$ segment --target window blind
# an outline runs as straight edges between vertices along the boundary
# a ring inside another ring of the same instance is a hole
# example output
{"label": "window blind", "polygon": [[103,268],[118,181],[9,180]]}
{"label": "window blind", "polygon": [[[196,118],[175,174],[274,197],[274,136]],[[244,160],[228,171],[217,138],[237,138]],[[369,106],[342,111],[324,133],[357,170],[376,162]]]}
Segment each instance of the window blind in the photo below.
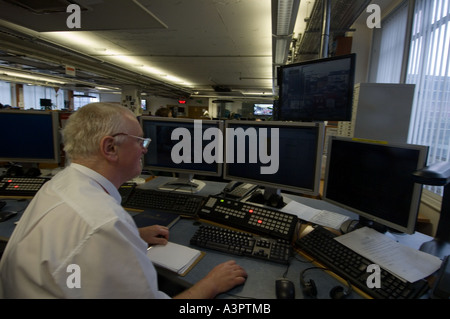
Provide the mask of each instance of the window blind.
{"label": "window blind", "polygon": [[[450,39],[450,0],[416,0],[411,38],[410,54],[406,79],[407,83],[416,84],[416,89],[409,138],[410,143],[426,145],[430,146],[428,164],[450,160],[450,61],[449,57]],[[430,189],[436,192],[440,192],[440,188]]]}
{"label": "window blind", "polygon": [[408,2],[405,1],[392,13],[382,21],[382,28],[376,29],[374,31],[374,41],[372,54],[374,55],[373,66],[375,66],[375,70],[371,71],[371,81],[378,83],[400,83],[401,78],[402,64],[406,38],[408,15]]}

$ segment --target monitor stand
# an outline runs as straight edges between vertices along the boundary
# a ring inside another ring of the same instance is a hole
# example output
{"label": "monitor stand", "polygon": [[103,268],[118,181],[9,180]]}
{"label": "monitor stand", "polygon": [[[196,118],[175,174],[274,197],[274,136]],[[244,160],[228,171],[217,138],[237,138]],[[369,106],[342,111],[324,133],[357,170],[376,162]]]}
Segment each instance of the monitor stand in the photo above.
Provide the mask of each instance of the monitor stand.
{"label": "monitor stand", "polygon": [[340,226],[340,230],[342,234],[345,234],[353,231],[360,228],[365,227],[371,228],[380,233],[385,235],[394,240],[396,240],[395,236],[391,233],[393,233],[397,232],[388,227],[380,224],[376,222],[370,220],[362,216],[359,216],[359,220],[351,219],[350,219],[346,221]]}
{"label": "monitor stand", "polygon": [[450,183],[444,186],[444,193],[442,199],[441,209],[440,216],[436,232],[434,239],[428,242],[423,243],[420,250],[428,253],[438,257],[443,261],[444,257],[450,255],[450,234],[449,230],[450,222]]}
{"label": "monitor stand", "polygon": [[269,187],[265,187],[264,192],[259,191],[255,191],[252,195],[248,200],[250,202],[260,204],[271,207],[277,208],[281,208],[285,206],[286,204],[283,200],[280,189],[271,188]]}
{"label": "monitor stand", "polygon": [[158,187],[158,189],[166,191],[170,191],[188,193],[198,193],[206,184],[202,181],[196,180],[193,178],[193,174],[180,174],[178,178],[174,181],[168,182]]}

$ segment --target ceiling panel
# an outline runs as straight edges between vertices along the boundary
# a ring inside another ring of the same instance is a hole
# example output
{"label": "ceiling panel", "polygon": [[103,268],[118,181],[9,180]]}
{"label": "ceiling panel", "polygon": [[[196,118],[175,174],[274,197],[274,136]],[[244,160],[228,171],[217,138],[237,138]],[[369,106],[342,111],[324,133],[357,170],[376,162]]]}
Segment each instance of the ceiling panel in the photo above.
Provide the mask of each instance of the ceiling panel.
{"label": "ceiling panel", "polygon": [[[272,0],[72,0],[82,6],[81,18],[82,28],[75,31],[67,28],[66,19],[69,14],[64,12],[43,14],[32,12],[42,10],[51,3],[58,3],[63,9],[68,1],[64,0],[45,1],[23,0],[18,1],[0,0],[0,65],[42,72],[59,72],[61,77],[65,77],[65,64],[75,66],[80,80],[96,85],[123,85],[134,84],[150,94],[161,94],[172,97],[188,96],[197,92],[202,95],[218,96],[226,91],[227,95],[241,96],[250,92],[260,92],[261,98],[272,95],[274,67],[272,53]],[[306,32],[294,31],[301,35],[300,55],[304,58],[308,52],[316,59],[320,43],[320,33],[316,29],[322,24],[321,1],[302,0],[299,17],[309,18],[309,23],[299,20],[309,28]],[[332,29],[348,29],[369,1],[363,0],[350,1],[333,0]],[[35,6],[32,10],[25,8],[26,4]],[[23,6],[12,5],[21,1]]]}

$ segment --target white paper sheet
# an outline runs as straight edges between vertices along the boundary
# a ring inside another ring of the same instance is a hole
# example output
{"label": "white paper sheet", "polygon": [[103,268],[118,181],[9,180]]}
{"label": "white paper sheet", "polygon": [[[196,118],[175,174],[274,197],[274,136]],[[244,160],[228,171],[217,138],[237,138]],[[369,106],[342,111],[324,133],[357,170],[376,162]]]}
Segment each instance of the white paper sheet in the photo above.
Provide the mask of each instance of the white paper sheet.
{"label": "white paper sheet", "polygon": [[440,268],[441,262],[439,258],[410,247],[401,244],[387,236],[367,227],[362,228],[341,236],[334,238],[336,240],[385,269],[409,282],[414,282],[430,275]]}
{"label": "white paper sheet", "polygon": [[291,201],[284,207],[283,207],[282,211],[288,213],[296,215],[300,219],[319,225],[335,229],[339,229],[343,222],[349,219],[347,216],[340,214],[323,210],[315,209],[309,206],[300,203],[295,201]]}
{"label": "white paper sheet", "polygon": [[161,266],[179,274],[181,274],[185,272],[199,256],[201,253],[200,251],[186,246],[177,244],[169,241],[166,245],[159,245],[151,246],[147,251],[147,256],[151,259],[154,264]]}

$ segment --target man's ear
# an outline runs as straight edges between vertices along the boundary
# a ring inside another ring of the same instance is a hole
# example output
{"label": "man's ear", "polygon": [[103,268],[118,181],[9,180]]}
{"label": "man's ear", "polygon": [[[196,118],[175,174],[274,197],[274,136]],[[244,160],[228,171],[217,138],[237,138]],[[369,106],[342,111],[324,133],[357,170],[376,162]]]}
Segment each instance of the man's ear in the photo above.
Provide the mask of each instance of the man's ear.
{"label": "man's ear", "polygon": [[101,155],[109,160],[115,160],[117,157],[117,151],[118,149],[115,142],[114,138],[110,136],[106,136],[101,139],[100,145]]}

